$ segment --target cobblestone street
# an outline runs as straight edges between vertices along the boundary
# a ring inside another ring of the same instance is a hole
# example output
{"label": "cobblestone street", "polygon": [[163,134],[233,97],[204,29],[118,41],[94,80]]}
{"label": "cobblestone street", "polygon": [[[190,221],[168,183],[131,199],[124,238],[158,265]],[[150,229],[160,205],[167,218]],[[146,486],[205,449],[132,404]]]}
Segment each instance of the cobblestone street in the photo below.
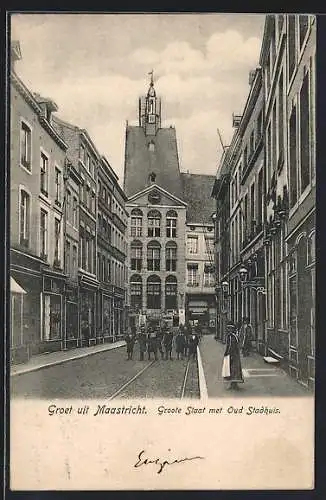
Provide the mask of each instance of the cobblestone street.
{"label": "cobblestone street", "polygon": [[77,398],[81,399],[94,398],[110,398],[126,384],[139,374],[143,370],[145,371],[121,392],[117,397],[122,398],[180,398],[187,362],[183,360],[159,360],[155,362],[145,360],[140,362],[137,344],[134,353],[133,360],[127,361],[126,350],[124,346],[113,350],[94,354],[78,359],[67,361],[59,365],[47,367],[28,373],[17,375],[11,378],[11,393],[13,397],[25,398]]}

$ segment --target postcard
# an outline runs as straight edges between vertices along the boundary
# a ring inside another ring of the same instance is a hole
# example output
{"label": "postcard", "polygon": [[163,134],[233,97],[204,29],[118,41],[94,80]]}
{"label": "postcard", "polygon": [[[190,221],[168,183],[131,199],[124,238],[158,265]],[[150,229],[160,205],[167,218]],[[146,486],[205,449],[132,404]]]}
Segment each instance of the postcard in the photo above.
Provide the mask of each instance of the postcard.
{"label": "postcard", "polygon": [[8,285],[10,353],[10,489],[14,491],[43,490],[287,490],[314,489],[315,283],[316,129],[316,20],[314,15],[283,14],[77,13],[9,13],[9,92],[10,266]]}

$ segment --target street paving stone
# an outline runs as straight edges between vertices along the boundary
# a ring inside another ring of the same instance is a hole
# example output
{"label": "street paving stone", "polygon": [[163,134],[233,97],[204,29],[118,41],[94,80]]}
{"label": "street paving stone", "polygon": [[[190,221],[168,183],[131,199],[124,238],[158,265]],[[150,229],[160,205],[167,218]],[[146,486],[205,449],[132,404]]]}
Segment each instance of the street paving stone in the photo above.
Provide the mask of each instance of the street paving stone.
{"label": "street paving stone", "polygon": [[117,398],[180,398],[185,372],[187,362],[184,360],[176,360],[175,358],[172,360],[158,360],[146,371],[120,394]]}
{"label": "street paving stone", "polygon": [[[74,399],[108,398],[145,367],[149,364],[147,358],[143,361],[139,361],[139,351],[136,344],[133,359],[128,361],[125,347],[99,353],[86,357],[69,361],[59,365],[45,368],[37,371],[19,375],[11,378],[11,393],[12,397],[28,399],[34,398],[53,399]],[[172,397],[180,397],[181,388],[185,371],[186,361],[171,361],[159,360],[144,372],[136,382],[131,384],[118,398]]]}
{"label": "street paving stone", "polygon": [[225,345],[220,342],[215,340],[213,336],[204,336],[200,344],[200,349],[207,388],[208,393],[208,397],[241,397],[267,397],[272,396],[283,397],[292,397],[313,396],[313,392],[305,388],[292,378],[283,370],[279,368],[269,368],[260,355],[256,353],[252,353],[247,357],[241,359],[245,382],[239,385],[239,390],[230,392],[227,388],[229,384],[225,384],[221,376],[222,363],[225,350]]}

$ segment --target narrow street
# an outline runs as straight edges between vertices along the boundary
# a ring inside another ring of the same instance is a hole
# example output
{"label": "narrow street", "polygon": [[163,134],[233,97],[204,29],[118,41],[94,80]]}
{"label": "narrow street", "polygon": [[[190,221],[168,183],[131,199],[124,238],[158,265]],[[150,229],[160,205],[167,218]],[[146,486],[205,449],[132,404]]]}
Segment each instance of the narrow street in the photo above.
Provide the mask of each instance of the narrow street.
{"label": "narrow street", "polygon": [[[11,396],[28,399],[33,398],[51,399],[56,398],[76,398],[80,399],[95,398],[109,398],[113,396],[121,398],[180,398],[184,383],[187,361],[183,360],[168,360],[148,361],[146,355],[144,361],[139,361],[138,347],[136,344],[133,359],[127,361],[126,350],[124,346],[113,350],[98,353],[78,359],[67,361],[59,365],[47,367],[28,373],[18,375],[11,377]],[[189,379],[184,390],[186,398],[194,386],[194,370],[189,370]]]}

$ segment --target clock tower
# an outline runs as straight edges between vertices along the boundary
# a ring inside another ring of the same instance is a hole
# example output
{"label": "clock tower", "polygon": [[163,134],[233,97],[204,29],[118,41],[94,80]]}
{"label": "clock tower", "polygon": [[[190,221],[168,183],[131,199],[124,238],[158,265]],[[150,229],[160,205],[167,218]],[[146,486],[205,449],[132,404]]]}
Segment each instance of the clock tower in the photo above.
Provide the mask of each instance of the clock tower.
{"label": "clock tower", "polygon": [[155,136],[158,130],[161,126],[161,99],[156,96],[156,92],[154,87],[154,83],[153,70],[149,74],[151,75],[150,84],[148,91],[146,96],[140,97],[139,102],[139,126],[143,128],[146,136]]}

